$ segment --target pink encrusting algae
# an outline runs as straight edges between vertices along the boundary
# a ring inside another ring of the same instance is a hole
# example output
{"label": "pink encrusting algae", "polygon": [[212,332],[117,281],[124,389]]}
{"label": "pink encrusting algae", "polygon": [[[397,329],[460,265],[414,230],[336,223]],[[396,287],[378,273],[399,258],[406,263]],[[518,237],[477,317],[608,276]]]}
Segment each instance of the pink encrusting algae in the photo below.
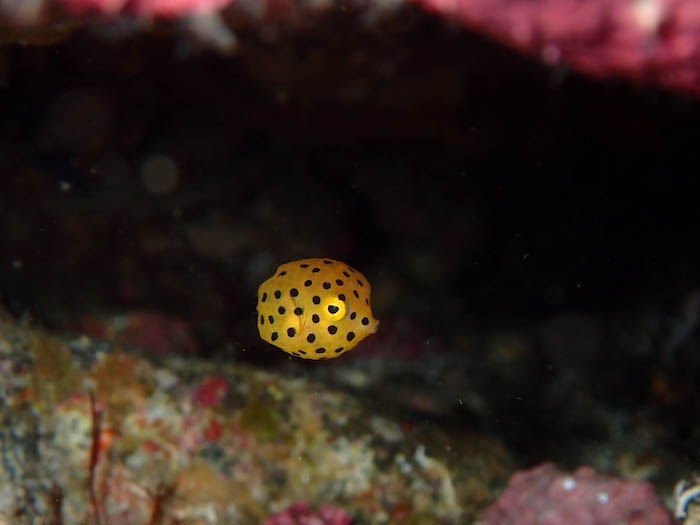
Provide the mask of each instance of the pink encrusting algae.
{"label": "pink encrusting algae", "polygon": [[651,484],[637,481],[627,481],[598,473],[590,467],[582,467],[570,474],[557,469],[552,463],[546,463],[530,470],[517,472],[510,479],[506,488],[496,501],[485,513],[482,520],[483,525],[535,525],[539,524],[556,525],[592,525],[622,523],[633,523],[637,525],[671,525],[671,519]]}
{"label": "pink encrusting algae", "polygon": [[700,3],[694,0],[653,0],[631,1],[607,0],[549,0],[534,2],[530,0],[415,0],[418,4],[459,22],[498,41],[535,56],[550,64],[565,64],[587,74],[598,76],[625,76],[643,83],[656,83],[700,94]]}
{"label": "pink encrusting algae", "polygon": [[265,520],[264,525],[350,525],[351,521],[350,515],[342,509],[329,504],[324,504],[317,510],[313,510],[307,502],[301,501],[290,506],[286,509],[270,516]]}
{"label": "pink encrusting algae", "polygon": [[[626,77],[638,83],[656,84],[700,95],[700,4],[694,0],[648,0],[630,1],[608,0],[547,0],[534,2],[530,0],[407,0],[396,2],[356,2],[359,7],[388,10],[387,3],[395,10],[405,5],[415,4],[499,42],[553,65],[562,64],[589,75],[604,77]],[[210,17],[209,32],[229,31],[228,43],[237,40],[218,16],[230,9],[255,12],[253,19],[263,27],[266,22],[277,20],[293,25],[300,21],[328,10],[335,2],[301,2],[297,0],[261,0],[257,2],[237,2],[233,0],[40,0],[29,2],[34,8],[17,9],[16,2],[0,1],[0,19],[15,12],[23,24],[45,22],[45,13],[67,13],[73,16],[98,14],[105,17],[134,16],[149,18],[184,19],[195,17]],[[256,10],[250,9],[250,4],[256,4]]]}

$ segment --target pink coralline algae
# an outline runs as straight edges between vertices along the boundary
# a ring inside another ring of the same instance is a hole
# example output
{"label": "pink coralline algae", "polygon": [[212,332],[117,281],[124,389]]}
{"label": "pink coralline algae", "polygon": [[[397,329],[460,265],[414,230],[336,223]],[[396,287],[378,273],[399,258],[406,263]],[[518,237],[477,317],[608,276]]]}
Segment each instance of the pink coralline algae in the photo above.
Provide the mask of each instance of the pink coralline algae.
{"label": "pink coralline algae", "polygon": [[58,0],[57,3],[61,4],[65,9],[73,14],[99,13],[106,15],[113,15],[121,13],[150,16],[171,17],[184,16],[190,14],[204,14],[216,11],[225,7],[230,4],[233,0]]}
{"label": "pink coralline algae", "polygon": [[[428,11],[459,23],[494,40],[536,57],[549,64],[564,64],[583,73],[599,77],[625,77],[638,83],[658,85],[686,91],[700,97],[700,2],[692,0],[408,0],[389,2],[378,0],[367,2],[347,2],[370,9],[376,6],[416,4]],[[241,6],[240,13],[254,5],[258,22],[264,24],[274,19],[292,26],[301,19],[313,19],[316,10],[344,2],[303,2],[299,0],[261,0],[242,2],[234,0],[34,0],[27,2],[0,0],[0,20],[7,18],[24,22],[42,22],[41,13],[67,13],[71,15],[99,15],[107,18],[125,15],[152,18],[216,19],[218,24],[205,25],[208,31],[218,34],[215,27],[222,31],[225,25],[218,13]],[[212,44],[221,38],[227,41],[234,36],[212,37]]]}
{"label": "pink coralline algae", "polygon": [[626,481],[598,473],[590,467],[581,467],[572,474],[561,471],[549,462],[528,471],[520,471],[511,476],[506,488],[494,504],[486,510],[482,520],[482,525],[600,525],[618,523],[633,525],[670,525],[672,521],[660,501],[651,484],[637,481]]}
{"label": "pink coralline algae", "polygon": [[456,20],[503,43],[539,57],[549,64],[565,63],[582,72],[598,76],[628,76],[642,82],[651,82],[691,91],[700,96],[700,3],[695,0],[542,0],[535,2],[531,0],[414,0],[429,9]]}
{"label": "pink coralline algae", "polygon": [[221,401],[228,391],[228,381],[222,377],[215,376],[207,378],[202,384],[200,384],[194,392],[194,398],[200,406],[207,408],[213,407]]}
{"label": "pink coralline algae", "polygon": [[308,503],[304,502],[299,502],[292,505],[283,511],[270,516],[265,520],[264,525],[350,525],[351,519],[349,515],[343,510],[328,504],[321,506],[318,511],[313,511]]}

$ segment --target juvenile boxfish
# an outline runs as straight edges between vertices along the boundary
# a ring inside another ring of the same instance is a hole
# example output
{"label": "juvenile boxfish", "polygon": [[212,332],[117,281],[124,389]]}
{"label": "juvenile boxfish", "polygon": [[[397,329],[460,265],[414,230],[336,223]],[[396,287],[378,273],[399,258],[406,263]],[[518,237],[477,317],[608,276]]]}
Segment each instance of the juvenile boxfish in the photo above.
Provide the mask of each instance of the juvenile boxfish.
{"label": "juvenile boxfish", "polygon": [[377,331],[379,321],[373,318],[370,305],[371,286],[363,274],[342,262],[329,259],[309,258],[280,265],[274,275],[260,285],[257,300],[257,323],[261,338],[294,356],[314,360],[335,358],[350,350],[369,335]]}

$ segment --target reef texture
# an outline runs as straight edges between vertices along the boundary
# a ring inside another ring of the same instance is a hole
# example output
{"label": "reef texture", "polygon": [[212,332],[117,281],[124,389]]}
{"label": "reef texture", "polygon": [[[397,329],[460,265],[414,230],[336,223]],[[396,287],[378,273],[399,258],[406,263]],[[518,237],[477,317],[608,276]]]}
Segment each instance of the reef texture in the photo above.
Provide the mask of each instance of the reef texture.
{"label": "reef texture", "polygon": [[351,519],[349,515],[341,509],[336,508],[330,505],[324,505],[315,513],[306,502],[299,502],[282,511],[271,516],[266,520],[264,525],[350,525]]}
{"label": "reef texture", "polygon": [[452,523],[473,521],[477,510],[485,506],[512,466],[509,456],[492,439],[464,436],[451,440],[435,428],[425,432],[408,432],[389,418],[364,408],[355,398],[301,378],[289,379],[247,366],[174,358],[156,363],[107,343],[94,343],[86,336],[67,341],[0,319],[0,523],[158,523],[169,524],[234,523],[322,523],[339,525],[351,523]]}
{"label": "reef texture", "polygon": [[622,75],[642,82],[650,81],[700,94],[700,4],[693,0],[596,0],[592,1],[570,0],[549,0],[534,2],[526,0],[420,0],[421,3],[449,17],[462,21],[472,28],[516,48],[537,56],[552,64],[563,63],[588,74],[599,76]]}
{"label": "reef texture", "polygon": [[[241,15],[246,19],[245,25],[263,29],[272,19],[288,26],[303,26],[306,33],[314,34],[312,19],[335,10],[367,11],[371,18],[378,12],[395,11],[404,5],[414,3],[525,53],[538,57],[548,64],[564,64],[587,74],[597,76],[624,76],[641,83],[653,83],[700,95],[700,5],[694,0],[550,0],[535,2],[528,0],[403,0],[340,3],[324,0],[316,2],[282,1],[182,0],[34,0],[23,2],[0,0],[0,17],[13,25],[44,26],[44,31],[34,32],[29,39],[50,41],[66,32],[66,24],[55,25],[56,20],[64,21],[65,17],[98,14],[104,17],[186,18],[191,32],[210,44],[228,50],[236,47],[235,27],[240,27]],[[13,40],[6,34],[3,40]]]}
{"label": "reef texture", "polygon": [[650,483],[626,481],[600,474],[590,467],[581,467],[572,474],[561,471],[549,462],[531,470],[518,472],[512,476],[506,489],[483,516],[482,525],[564,525],[568,524],[587,525],[622,523],[641,525],[662,525],[671,524],[671,520]]}

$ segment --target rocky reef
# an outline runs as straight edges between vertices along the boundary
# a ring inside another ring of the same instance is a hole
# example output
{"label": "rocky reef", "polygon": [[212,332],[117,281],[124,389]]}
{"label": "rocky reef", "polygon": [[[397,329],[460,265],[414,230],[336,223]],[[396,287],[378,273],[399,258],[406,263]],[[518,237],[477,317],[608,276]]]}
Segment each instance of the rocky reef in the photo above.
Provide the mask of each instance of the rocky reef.
{"label": "rocky reef", "polygon": [[[393,522],[397,521],[448,523],[472,520],[513,466],[511,457],[495,439],[463,434],[458,440],[432,426],[410,433],[397,420],[365,406],[359,399],[311,380],[278,374],[244,365],[175,357],[156,361],[128,352],[118,345],[94,342],[85,336],[68,340],[19,326],[4,317],[0,330],[0,361],[1,481],[0,516],[5,523],[288,523],[317,512],[320,523],[335,524]],[[479,472],[478,478],[466,477],[465,472]]]}

